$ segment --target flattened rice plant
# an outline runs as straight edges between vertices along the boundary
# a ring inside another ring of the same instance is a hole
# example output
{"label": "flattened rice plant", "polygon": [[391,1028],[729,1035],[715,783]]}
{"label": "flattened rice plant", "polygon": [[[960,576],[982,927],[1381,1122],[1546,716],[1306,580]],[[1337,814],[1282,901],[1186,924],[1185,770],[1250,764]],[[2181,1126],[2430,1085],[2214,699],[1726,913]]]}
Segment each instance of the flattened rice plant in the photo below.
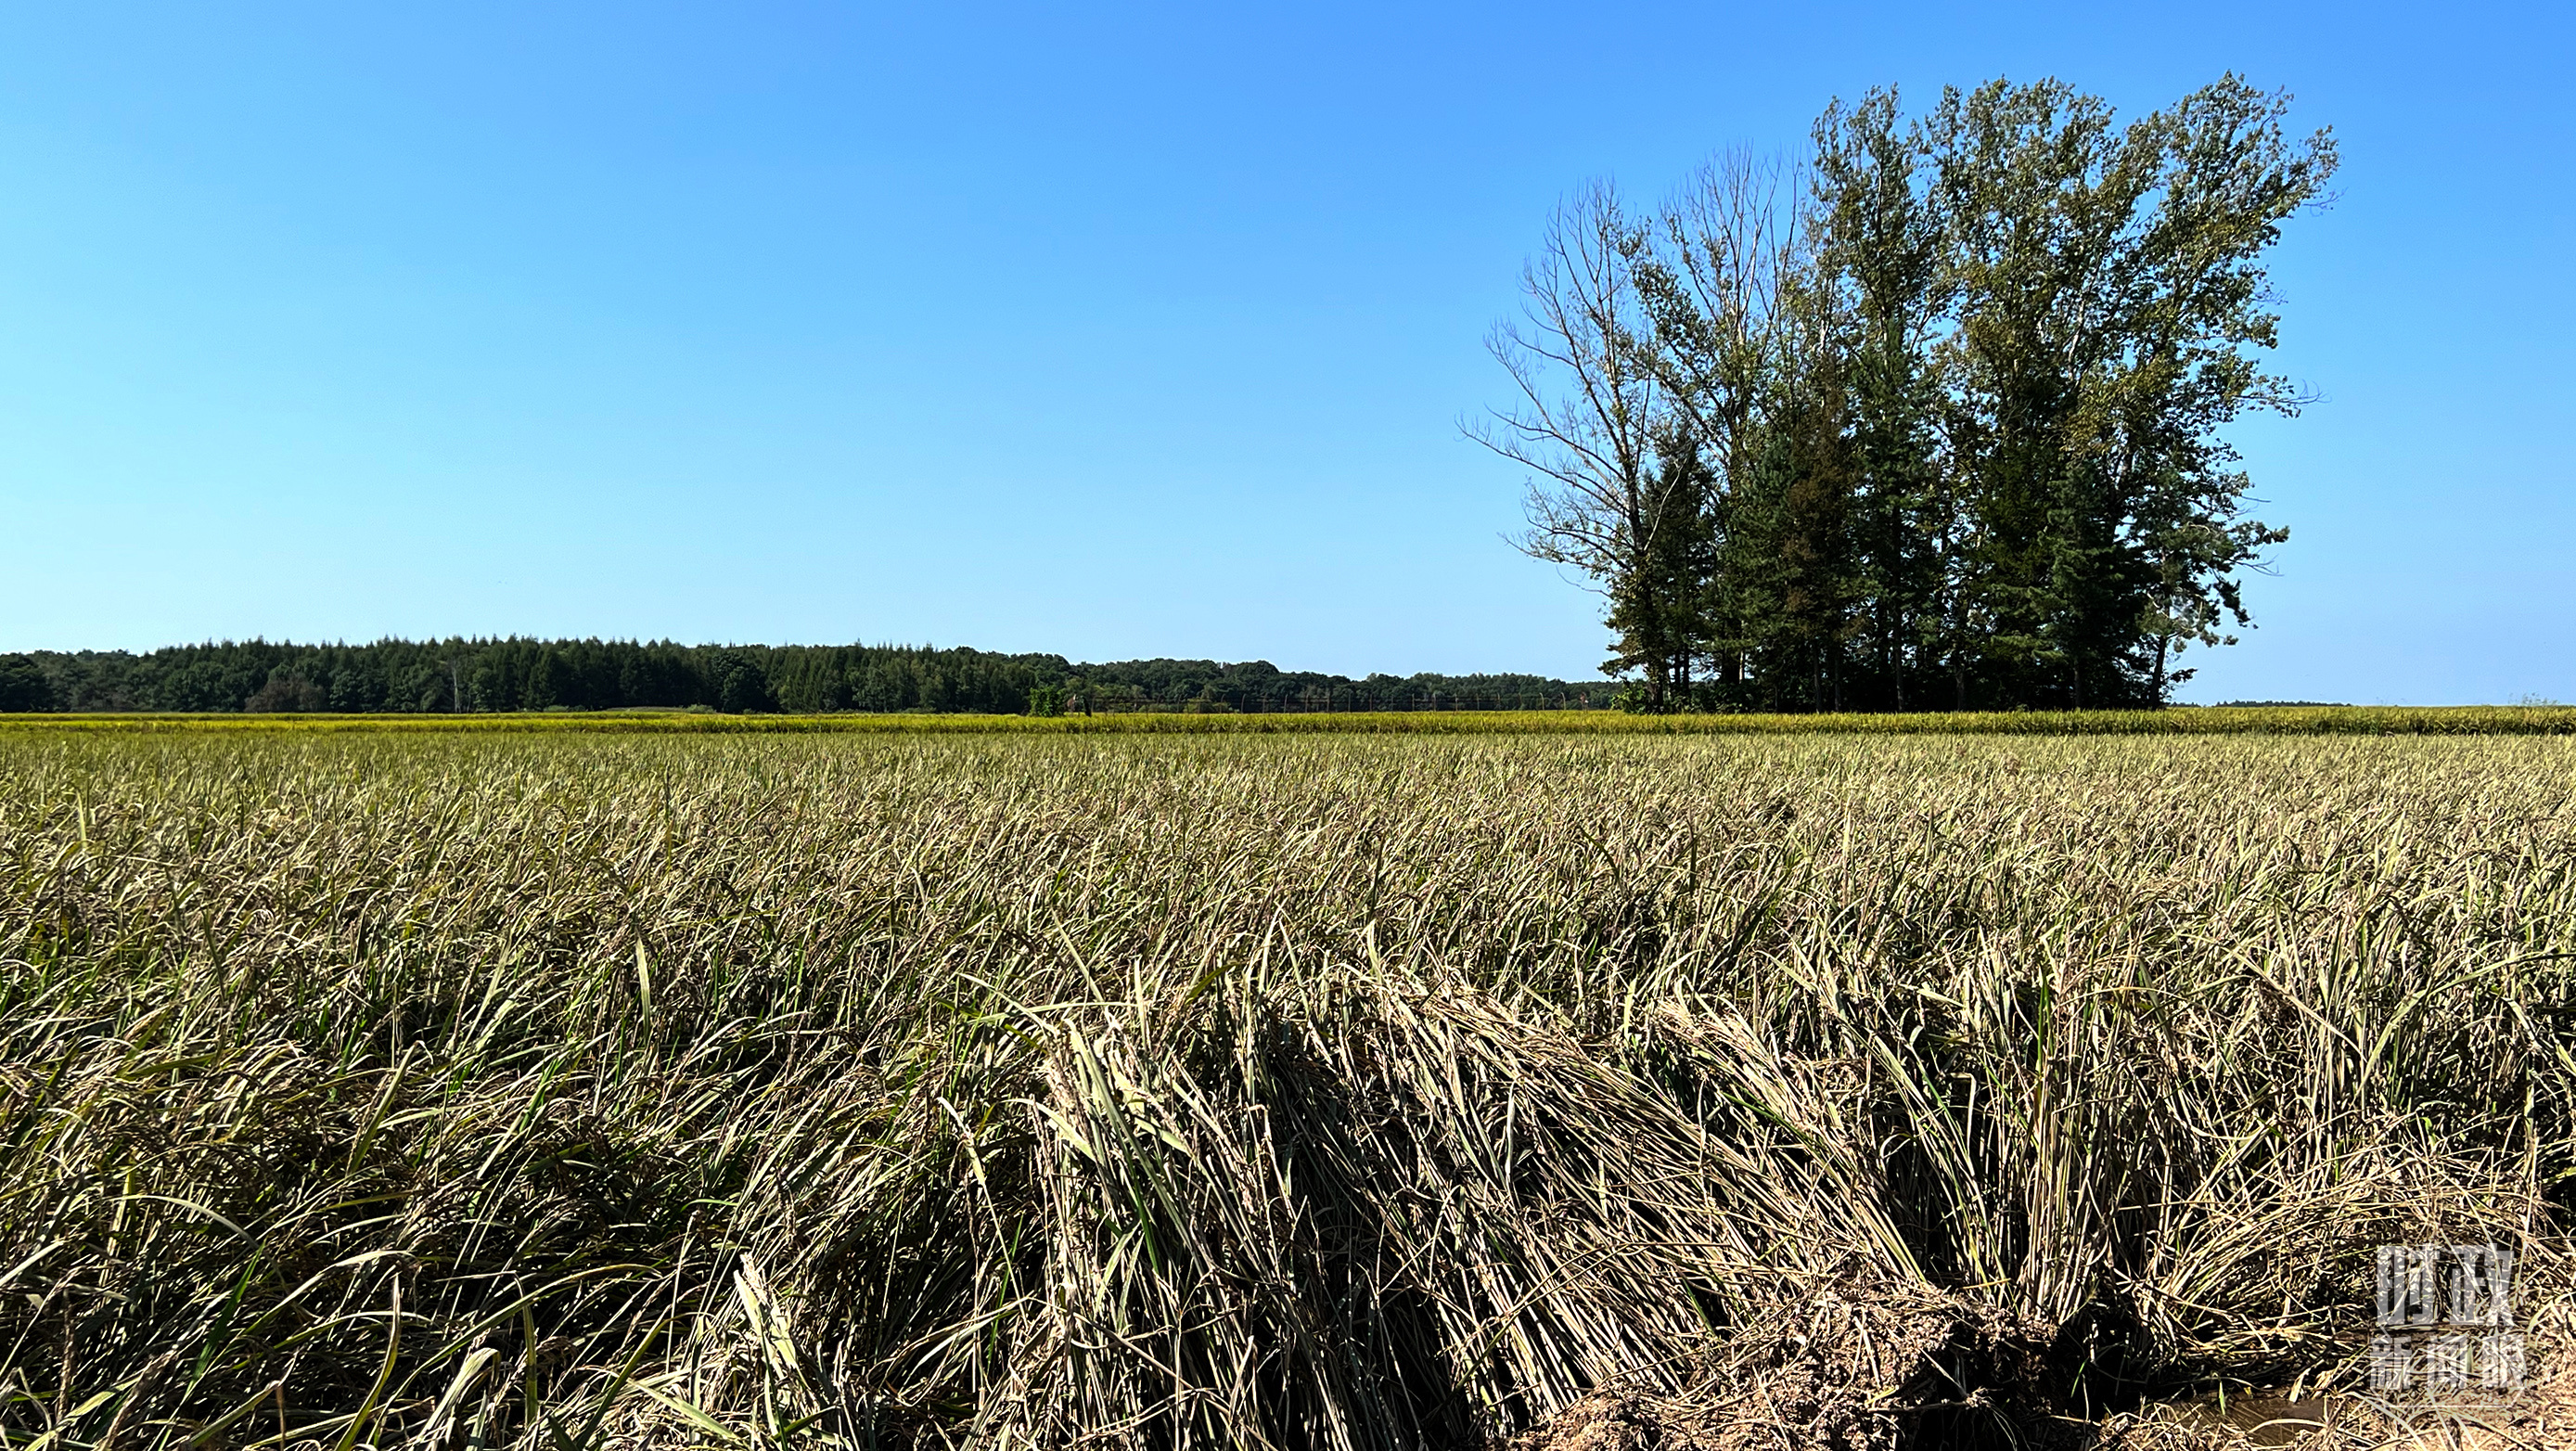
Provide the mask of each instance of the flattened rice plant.
{"label": "flattened rice plant", "polygon": [[2357,1383],[2377,1243],[2502,1237],[2518,1249],[2537,1373],[2565,1349],[2576,749],[2554,739],[1553,736],[443,736],[21,732],[0,739],[0,1427],[13,1447],[1196,1446],[1476,1446],[1627,1395],[1663,1407],[1665,1444],[1878,1446],[2121,1432],[2110,1412],[2216,1384]]}

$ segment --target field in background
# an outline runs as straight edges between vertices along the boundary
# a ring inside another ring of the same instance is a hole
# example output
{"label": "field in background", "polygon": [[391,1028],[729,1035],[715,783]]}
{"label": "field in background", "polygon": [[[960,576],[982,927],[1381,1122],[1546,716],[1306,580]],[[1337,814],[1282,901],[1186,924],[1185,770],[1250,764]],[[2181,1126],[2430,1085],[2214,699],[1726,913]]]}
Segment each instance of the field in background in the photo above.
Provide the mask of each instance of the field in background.
{"label": "field in background", "polygon": [[[2161,1408],[2221,1387],[2324,1386],[2358,1445],[2386,1434],[2360,1389],[2377,1244],[2503,1240],[2517,1249],[2537,1391],[2483,1418],[2537,1445],[2568,1435],[2568,1174],[2576,1165],[2576,745],[2548,738],[1981,736],[1768,729],[1753,718],[1554,717],[1539,735],[1452,734],[1464,717],[1406,716],[1407,735],[1299,735],[1332,717],[902,718],[876,735],[588,734],[633,718],[432,719],[444,733],[124,719],[0,732],[0,1427],[13,1448],[235,1446],[1422,1446],[1528,1433],[1560,1445],[2224,1444],[2236,1432]],[[884,726],[857,720],[663,717],[680,729]],[[2335,731],[2364,716],[2269,711],[2256,731]],[[2541,730],[2568,712],[2404,713]]]}
{"label": "field in background", "polygon": [[1635,715],[1613,710],[1201,713],[1146,711],[1048,717],[938,713],[726,714],[680,710],[461,714],[0,714],[0,732],[27,730],[137,732],[201,731],[723,733],[996,733],[1506,734],[2229,735],[2576,735],[2576,706],[2432,707],[2273,706],[2184,708],[2154,711]]}

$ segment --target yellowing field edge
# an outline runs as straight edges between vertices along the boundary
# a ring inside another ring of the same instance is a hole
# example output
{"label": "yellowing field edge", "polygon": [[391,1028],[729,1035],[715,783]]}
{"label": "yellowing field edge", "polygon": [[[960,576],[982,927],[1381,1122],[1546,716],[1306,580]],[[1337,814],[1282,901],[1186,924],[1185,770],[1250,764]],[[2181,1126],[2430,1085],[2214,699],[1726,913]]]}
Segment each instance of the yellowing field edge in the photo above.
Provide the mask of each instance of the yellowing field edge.
{"label": "yellowing field edge", "polygon": [[516,713],[400,715],[260,714],[0,714],[0,732],[215,732],[789,734],[837,733],[1242,734],[1367,733],[1446,734],[1683,734],[2292,735],[2552,735],[2576,733],[2576,706],[2461,707],[2220,707],[2144,711],[1875,714],[1742,714],[1642,716],[1609,711],[1460,711],[1239,714],[1130,713],[1049,718],[971,714],[724,715],[677,712]]}

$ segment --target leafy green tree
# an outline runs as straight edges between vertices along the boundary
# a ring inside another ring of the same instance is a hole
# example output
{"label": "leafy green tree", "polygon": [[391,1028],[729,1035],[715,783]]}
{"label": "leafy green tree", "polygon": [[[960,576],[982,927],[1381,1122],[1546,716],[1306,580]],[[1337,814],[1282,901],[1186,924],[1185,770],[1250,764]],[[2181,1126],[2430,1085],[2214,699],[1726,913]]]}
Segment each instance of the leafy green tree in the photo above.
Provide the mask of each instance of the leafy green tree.
{"label": "leafy green tree", "polygon": [[26,654],[0,655],[0,712],[35,712],[52,710],[56,704],[52,683],[39,661]]}
{"label": "leafy green tree", "polygon": [[706,678],[714,699],[709,702],[728,714],[775,710],[776,702],[760,669],[746,652],[734,648],[711,651]]}
{"label": "leafy green tree", "polygon": [[2121,129],[2104,103],[2053,81],[1948,93],[1923,128],[1945,235],[1955,326],[1935,347],[1949,383],[1949,439],[1977,542],[1979,606],[1992,617],[1979,664],[1997,695],[2018,702],[2083,706],[2160,703],[2166,688],[2158,642],[2206,638],[2210,604],[2242,613],[2232,576],[2283,534],[2239,515],[2247,484],[2219,430],[2250,409],[2294,412],[2299,401],[2285,380],[2263,372],[2252,353],[2275,344],[2278,317],[2266,309],[2262,260],[2285,218],[2321,199],[2336,157],[2326,132],[2294,144],[2283,129],[2286,101],[2231,76]]}
{"label": "leafy green tree", "polygon": [[1872,92],[1854,107],[1830,106],[1814,128],[1818,297],[1844,363],[1852,479],[1851,561],[1867,707],[1903,711],[1924,701],[1924,663],[1939,651],[1945,579],[1954,559],[1957,536],[1937,452],[1941,394],[1928,346],[1942,314],[1941,229],[1925,194],[1924,149],[1904,126],[1894,90]]}

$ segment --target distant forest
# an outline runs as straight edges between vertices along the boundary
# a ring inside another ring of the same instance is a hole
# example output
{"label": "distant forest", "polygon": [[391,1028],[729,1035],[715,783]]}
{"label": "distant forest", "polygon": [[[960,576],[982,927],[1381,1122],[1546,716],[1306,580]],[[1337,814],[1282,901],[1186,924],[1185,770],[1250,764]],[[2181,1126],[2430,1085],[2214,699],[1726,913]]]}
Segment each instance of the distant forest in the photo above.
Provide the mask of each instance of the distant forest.
{"label": "distant forest", "polygon": [[244,642],[172,647],[144,653],[81,651],[0,655],[0,711],[82,711],[431,713],[662,708],[747,712],[1034,712],[1580,709],[1611,706],[1614,688],[1518,675],[1343,676],[1279,670],[1265,662],[1153,660],[1080,665],[1056,655],[895,646],[746,646],[511,638],[331,645]]}

